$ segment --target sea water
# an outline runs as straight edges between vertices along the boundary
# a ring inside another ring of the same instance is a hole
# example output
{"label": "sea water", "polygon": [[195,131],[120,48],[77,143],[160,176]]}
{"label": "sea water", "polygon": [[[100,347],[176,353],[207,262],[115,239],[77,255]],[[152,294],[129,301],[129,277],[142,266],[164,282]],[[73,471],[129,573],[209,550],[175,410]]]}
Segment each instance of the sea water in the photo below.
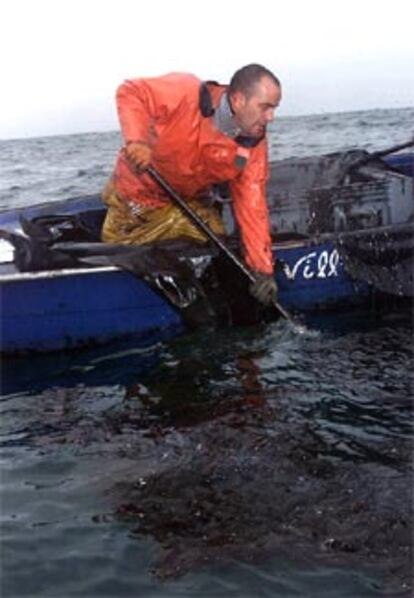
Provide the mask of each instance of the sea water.
{"label": "sea water", "polygon": [[[2,367],[1,422],[1,595],[5,597],[131,596],[300,596],[324,597],[410,596],[412,557],[412,318],[410,310],[328,314],[309,321],[312,334],[298,335],[283,321],[218,331],[200,331],[172,339],[154,335],[139,343],[116,342],[104,347],[67,353],[4,360]],[[110,173],[120,138],[117,132],[0,141],[0,206],[5,209],[100,191]],[[352,149],[378,150],[407,141],[413,133],[414,108],[283,118],[276,120],[270,133],[270,156],[274,159]]]}

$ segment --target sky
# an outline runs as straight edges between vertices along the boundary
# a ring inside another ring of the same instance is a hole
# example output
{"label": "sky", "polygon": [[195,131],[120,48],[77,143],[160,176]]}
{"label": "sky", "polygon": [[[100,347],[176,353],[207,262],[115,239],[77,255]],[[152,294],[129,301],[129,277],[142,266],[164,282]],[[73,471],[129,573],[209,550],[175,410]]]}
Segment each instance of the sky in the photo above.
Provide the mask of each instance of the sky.
{"label": "sky", "polygon": [[99,131],[116,130],[118,125],[114,96],[117,86],[126,79],[144,76],[155,76],[174,71],[192,72],[201,78],[227,83],[235,70],[248,63],[258,62],[271,69],[282,80],[283,98],[278,112],[281,116],[414,106],[414,2],[410,0],[345,0],[207,0],[2,0],[0,4],[0,139]]}

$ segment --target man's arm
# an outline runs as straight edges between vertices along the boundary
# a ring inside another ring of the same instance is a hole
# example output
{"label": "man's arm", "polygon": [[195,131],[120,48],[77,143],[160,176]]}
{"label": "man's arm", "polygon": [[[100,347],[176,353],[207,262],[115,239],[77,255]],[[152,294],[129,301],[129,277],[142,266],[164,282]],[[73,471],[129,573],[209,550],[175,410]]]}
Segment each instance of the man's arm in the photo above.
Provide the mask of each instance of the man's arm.
{"label": "man's arm", "polygon": [[120,125],[125,143],[138,141],[152,144],[155,133],[154,125],[168,122],[171,115],[185,98],[188,88],[192,86],[198,88],[199,83],[197,78],[190,74],[173,73],[158,77],[126,80],[116,91],[116,101]]}
{"label": "man's arm", "polygon": [[239,177],[230,183],[230,188],[233,201],[233,210],[240,230],[246,263],[253,271],[269,275],[273,273],[273,258],[272,253],[268,210],[266,200],[266,185],[268,174],[266,141],[263,141],[253,149],[250,157]]}
{"label": "man's arm", "polygon": [[144,79],[136,79],[126,81],[118,87],[116,94],[116,102],[121,130],[125,143],[138,141],[149,143],[149,127],[156,114],[155,98],[153,92]]}

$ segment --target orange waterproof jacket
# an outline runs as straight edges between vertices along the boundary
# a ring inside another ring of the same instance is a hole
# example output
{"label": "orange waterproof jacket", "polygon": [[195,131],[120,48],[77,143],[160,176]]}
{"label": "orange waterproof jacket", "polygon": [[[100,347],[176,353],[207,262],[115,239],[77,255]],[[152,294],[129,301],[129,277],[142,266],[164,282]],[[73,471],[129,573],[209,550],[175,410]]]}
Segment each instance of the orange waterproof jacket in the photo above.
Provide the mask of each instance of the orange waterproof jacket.
{"label": "orange waterproof jacket", "polygon": [[[117,89],[117,106],[124,142],[144,141],[153,148],[152,163],[181,196],[189,200],[205,193],[213,183],[229,182],[235,217],[240,229],[246,263],[255,271],[271,274],[273,270],[268,212],[266,201],[266,184],[268,173],[266,140],[262,139],[253,147],[244,147],[223,133],[215,125],[211,116],[204,116],[200,107],[201,80],[190,74],[174,73],[162,77],[128,80]],[[148,174],[135,174],[121,150],[116,163],[113,180],[118,197],[155,207],[164,205],[169,199]],[[213,85],[208,87],[213,107],[217,105],[226,87]]]}

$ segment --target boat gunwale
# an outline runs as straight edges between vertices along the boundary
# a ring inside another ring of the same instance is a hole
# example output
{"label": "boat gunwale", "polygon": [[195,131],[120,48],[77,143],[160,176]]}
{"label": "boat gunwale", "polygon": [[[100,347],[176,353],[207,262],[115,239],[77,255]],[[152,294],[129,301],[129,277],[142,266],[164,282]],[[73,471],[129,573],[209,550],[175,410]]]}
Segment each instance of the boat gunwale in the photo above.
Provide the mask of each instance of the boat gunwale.
{"label": "boat gunwale", "polygon": [[44,270],[33,272],[15,272],[4,274],[0,274],[0,283],[7,282],[17,282],[31,280],[51,279],[71,276],[118,271],[126,271],[114,266],[98,266],[94,267],[74,268],[65,268],[58,270]]}

